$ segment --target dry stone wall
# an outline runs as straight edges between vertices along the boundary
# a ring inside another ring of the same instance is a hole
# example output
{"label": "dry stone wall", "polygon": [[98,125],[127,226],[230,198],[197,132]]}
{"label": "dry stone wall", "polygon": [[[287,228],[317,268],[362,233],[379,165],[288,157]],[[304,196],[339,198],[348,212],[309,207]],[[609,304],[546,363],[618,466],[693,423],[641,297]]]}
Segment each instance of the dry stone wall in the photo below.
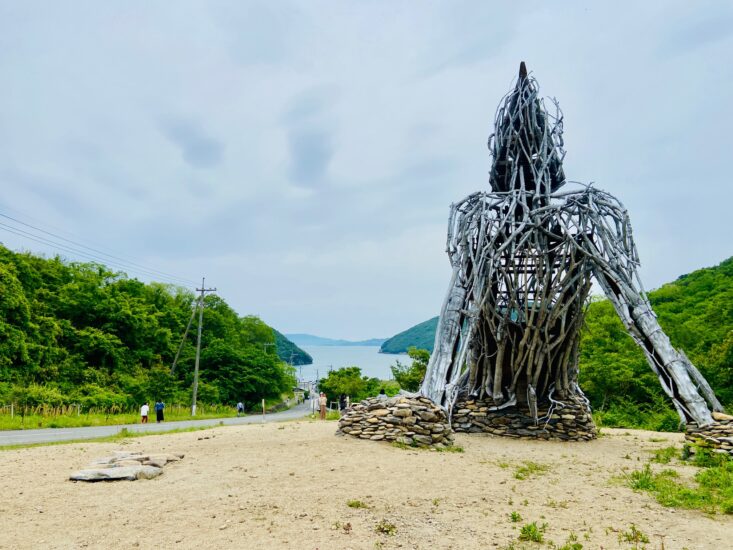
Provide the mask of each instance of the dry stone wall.
{"label": "dry stone wall", "polygon": [[402,396],[386,399],[370,398],[351,406],[340,419],[337,434],[376,441],[394,441],[413,446],[428,447],[450,446],[453,442],[453,435],[444,411],[430,400],[424,397],[415,398]]}
{"label": "dry stone wall", "polygon": [[[695,446],[701,446],[710,448],[715,452],[727,454],[733,458],[733,417],[717,419],[715,424],[701,428],[696,423],[688,423],[685,437],[687,442],[693,445],[690,452],[695,453]],[[714,419],[716,415],[714,412]]]}
{"label": "dry stone wall", "polygon": [[499,410],[490,410],[496,404],[490,399],[459,398],[453,409],[452,418],[452,427],[456,432],[477,433],[486,433],[515,438],[573,441],[587,441],[595,438],[597,433],[592,417],[590,407],[578,397],[565,399],[550,410],[547,404],[537,412],[540,421],[536,424],[528,409],[516,405]]}

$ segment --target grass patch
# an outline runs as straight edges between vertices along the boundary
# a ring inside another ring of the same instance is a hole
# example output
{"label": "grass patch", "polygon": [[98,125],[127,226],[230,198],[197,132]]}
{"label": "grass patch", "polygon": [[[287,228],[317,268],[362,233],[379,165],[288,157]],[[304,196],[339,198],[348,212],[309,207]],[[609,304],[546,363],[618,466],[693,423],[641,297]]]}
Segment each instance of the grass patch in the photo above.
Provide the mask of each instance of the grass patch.
{"label": "grass patch", "polygon": [[522,526],[519,537],[519,540],[523,541],[527,541],[541,543],[544,539],[544,533],[548,524],[543,523],[542,525],[538,526],[536,522],[531,522],[533,523],[526,524]]}
{"label": "grass patch", "polygon": [[370,507],[364,502],[360,500],[348,500],[346,504],[347,504],[348,507],[358,509],[366,509]]}
{"label": "grass patch", "polygon": [[716,513],[733,514],[733,461],[724,456],[711,453],[699,449],[693,463],[704,466],[694,476],[695,485],[689,486],[678,481],[678,474],[673,470],[667,469],[655,473],[647,463],[642,469],[633,472],[627,476],[627,485],[635,490],[650,492],[662,506],[701,510],[712,514]]}
{"label": "grass patch", "polygon": [[547,465],[529,461],[525,461],[522,466],[518,466],[515,470],[514,474],[514,478],[520,480],[524,480],[534,476],[539,476],[549,471],[549,466]]}
{"label": "grass patch", "polygon": [[403,442],[399,441],[391,441],[391,446],[399,449],[406,450],[418,450],[439,452],[454,453],[463,453],[464,451],[463,447],[451,445],[452,446],[430,447],[419,446],[416,444],[407,444]]}
{"label": "grass patch", "polygon": [[649,543],[649,538],[634,525],[636,524],[631,524],[629,530],[619,533],[618,540],[620,542],[626,542],[634,544],[634,548],[638,548],[638,544],[644,544]]}
{"label": "grass patch", "polygon": [[[326,416],[325,421],[338,421],[341,417],[340,411],[332,410],[326,412]],[[304,418],[310,421],[321,421],[319,414],[321,414],[317,412],[308,415]]]}
{"label": "grass patch", "polygon": [[653,450],[653,456],[650,461],[661,464],[668,464],[672,459],[679,455],[678,449],[672,446],[661,449]]}
{"label": "grass patch", "polygon": [[449,446],[437,447],[434,449],[438,452],[455,453],[463,453],[464,451],[463,447],[460,446],[450,445]]}
{"label": "grass patch", "polygon": [[518,522],[522,521],[522,517],[517,511],[513,511],[510,515],[510,521],[514,523],[518,523]]}

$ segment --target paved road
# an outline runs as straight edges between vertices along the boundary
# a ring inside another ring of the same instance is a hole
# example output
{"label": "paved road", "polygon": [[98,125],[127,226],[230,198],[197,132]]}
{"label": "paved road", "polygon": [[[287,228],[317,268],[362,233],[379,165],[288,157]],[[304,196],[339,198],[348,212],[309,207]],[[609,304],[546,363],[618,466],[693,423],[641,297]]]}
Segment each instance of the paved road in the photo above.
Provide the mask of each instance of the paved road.
{"label": "paved road", "polygon": [[214,419],[196,420],[141,424],[134,424],[71,428],[59,428],[0,431],[0,446],[24,444],[44,443],[84,439],[91,439],[114,435],[124,428],[131,432],[163,432],[183,428],[213,426],[220,424],[233,425],[282,421],[300,418],[311,412],[310,401],[305,402],[285,411],[264,415],[253,415],[242,417],[233,417]]}

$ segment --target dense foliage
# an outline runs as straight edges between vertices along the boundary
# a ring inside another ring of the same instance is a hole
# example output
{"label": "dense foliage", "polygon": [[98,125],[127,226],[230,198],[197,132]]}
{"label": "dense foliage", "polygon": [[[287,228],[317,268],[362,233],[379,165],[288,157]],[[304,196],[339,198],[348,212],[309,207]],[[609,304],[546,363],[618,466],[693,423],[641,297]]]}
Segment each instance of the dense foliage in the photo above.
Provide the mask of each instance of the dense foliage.
{"label": "dense foliage", "polygon": [[277,355],[284,361],[293,366],[308,365],[312,364],[313,361],[311,356],[278,331],[273,329],[275,336],[275,340]]}
{"label": "dense foliage", "polygon": [[390,338],[383,343],[380,349],[381,353],[391,353],[395,354],[407,352],[410,347],[426,350],[432,352],[434,344],[435,335],[439,317],[435,317],[412,327]]}
{"label": "dense foliage", "polygon": [[319,390],[325,393],[329,402],[336,401],[342,393],[348,396],[353,403],[377,395],[383,388],[386,394],[390,396],[395,395],[400,389],[398,384],[393,381],[385,381],[362,375],[360,367],[352,366],[329,371],[328,376],[319,380]]}
{"label": "dense foliage", "polygon": [[[580,382],[602,422],[609,425],[638,426],[653,429],[675,429],[678,423],[678,418],[642,353],[625,330],[609,301],[601,300],[590,304],[581,343]],[[698,270],[649,293],[649,298],[663,328],[677,348],[683,350],[710,383],[724,406],[733,407],[733,257],[715,267]]]}
{"label": "dense foliage", "polygon": [[431,353],[427,350],[410,347],[408,350],[408,355],[412,360],[411,365],[403,364],[397,359],[394,366],[390,367],[392,374],[402,389],[413,392],[418,391],[426,372],[427,366]]}
{"label": "dense foliage", "polygon": [[[156,283],[146,284],[98,264],[67,263],[58,258],[47,259],[24,253],[15,253],[0,245],[0,403],[13,401],[30,405],[78,403],[85,407],[114,407],[125,409],[156,399],[185,403],[190,400],[195,350],[195,330],[190,331],[174,373],[169,370],[195,303],[195,295],[183,289]],[[218,296],[210,295],[205,298],[199,393],[199,400],[204,403],[256,403],[258,399],[276,397],[294,385],[293,372],[276,356],[274,331],[256,317],[240,317]]]}

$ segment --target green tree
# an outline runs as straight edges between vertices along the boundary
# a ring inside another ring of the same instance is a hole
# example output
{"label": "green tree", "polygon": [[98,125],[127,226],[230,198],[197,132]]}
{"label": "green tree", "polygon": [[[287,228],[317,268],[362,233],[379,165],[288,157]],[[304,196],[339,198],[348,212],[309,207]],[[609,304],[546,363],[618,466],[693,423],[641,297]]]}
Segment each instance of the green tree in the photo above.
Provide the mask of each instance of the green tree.
{"label": "green tree", "polygon": [[407,352],[412,361],[411,365],[402,364],[398,359],[390,369],[393,376],[403,390],[413,392],[418,391],[421,384],[424,378],[430,356],[430,352],[426,350],[410,347]]}
{"label": "green tree", "polygon": [[352,402],[360,401],[368,397],[377,395],[379,391],[381,383],[379,379],[362,376],[360,367],[353,366],[351,367],[345,367],[330,371],[327,376],[319,381],[319,389],[326,394],[329,402],[337,400],[342,393],[350,397]]}

